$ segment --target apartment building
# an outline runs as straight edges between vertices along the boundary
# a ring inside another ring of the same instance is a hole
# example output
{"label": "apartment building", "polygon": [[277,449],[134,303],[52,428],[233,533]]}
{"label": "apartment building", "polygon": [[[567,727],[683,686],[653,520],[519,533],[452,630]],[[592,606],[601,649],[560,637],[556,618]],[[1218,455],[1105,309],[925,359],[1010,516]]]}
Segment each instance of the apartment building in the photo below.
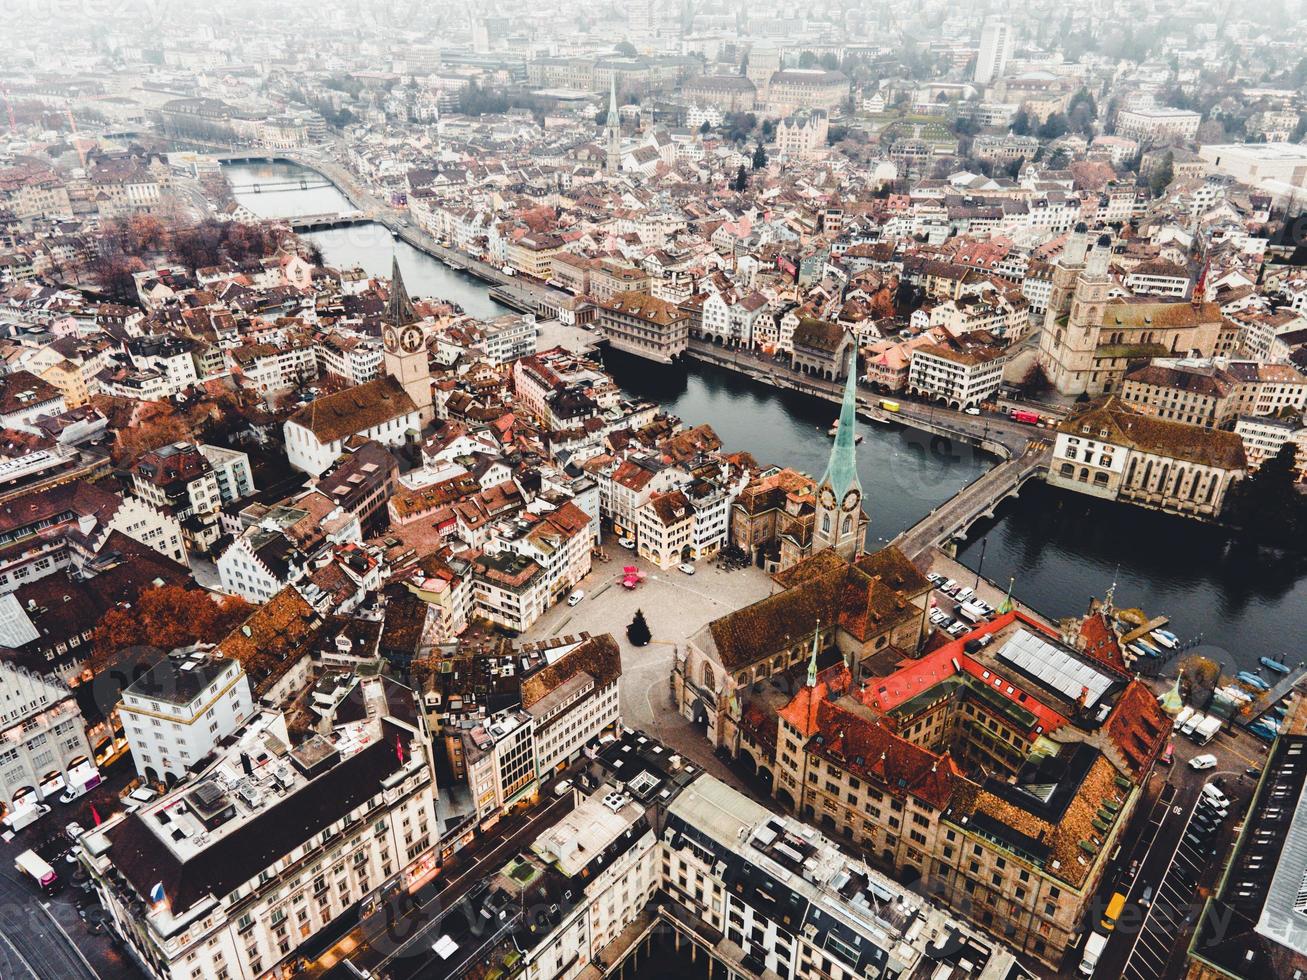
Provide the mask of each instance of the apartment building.
{"label": "apartment building", "polygon": [[598,324],[600,330],[614,346],[633,354],[668,364],[685,351],[688,344],[690,317],[676,305],[639,292],[620,292],[600,305]]}
{"label": "apartment building", "polygon": [[[192,443],[178,442],[145,453],[131,466],[132,495],[154,509],[175,519],[181,527],[187,547],[198,553],[207,553],[221,535],[219,513],[224,502],[217,477],[205,453]],[[248,475],[248,461],[246,457],[244,470],[247,484],[253,487]]]}
{"label": "apartment building", "polygon": [[1249,472],[1255,471],[1267,460],[1277,455],[1287,442],[1295,443],[1299,481],[1307,480],[1307,429],[1299,419],[1285,419],[1262,417],[1241,417],[1236,420],[1233,432],[1243,443]]}
{"label": "apartment building", "polygon": [[248,455],[243,452],[225,447],[202,444],[197,448],[208,462],[216,481],[221,504],[227,506],[253,494],[256,490]]}
{"label": "apartment building", "polygon": [[506,251],[507,264],[519,274],[546,282],[552,275],[552,256],[565,250],[565,244],[559,236],[548,233],[539,234],[528,234],[508,243]]}
{"label": "apartment building", "polygon": [[976,345],[962,346],[956,343],[939,343],[920,346],[911,350],[907,386],[908,392],[944,402],[954,408],[974,407],[990,399],[1001,385],[1006,353],[1001,349]]}
{"label": "apartment building", "polygon": [[481,552],[471,557],[473,574],[472,609],[474,616],[509,630],[525,632],[550,605],[551,591],[549,577],[537,562],[515,551],[505,549],[493,553]]}
{"label": "apartment building", "polygon": [[1116,136],[1134,140],[1142,146],[1147,146],[1160,143],[1189,141],[1195,139],[1202,117],[1198,112],[1170,107],[1151,107],[1147,108],[1123,109],[1116,114]]}
{"label": "apartment building", "polygon": [[522,646],[518,654],[529,666],[521,684],[521,709],[533,719],[534,752],[537,773],[542,780],[559,767],[578,758],[583,747],[604,732],[613,730],[619,723],[618,682],[622,672],[620,651],[612,634],[567,637]]}
{"label": "apartment building", "polygon": [[257,713],[196,771],[153,802],[130,814],[117,813],[82,837],[78,854],[108,914],[109,924],[145,975],[162,980],[191,980],[195,977],[262,977],[288,974],[301,948],[392,886],[409,887],[429,874],[437,831],[434,778],[425,731],[403,718],[417,718],[411,694],[388,680],[374,679],[381,692],[368,701],[380,707],[375,716],[338,727],[334,741],[316,733],[295,742],[279,712]]}
{"label": "apartment building", "polygon": [[250,685],[240,662],[213,654],[208,648],[184,648],[172,651],[134,681],[124,692],[117,708],[138,775],[148,783],[178,780],[253,714]]}
{"label": "apartment building", "polygon": [[[74,784],[94,774],[94,762],[84,719],[71,689],[52,676],[27,670],[7,661],[0,661],[0,800],[5,818],[25,818],[30,810],[59,795],[69,784]],[[0,596],[0,608],[10,620],[19,601],[12,594]],[[35,639],[36,631],[29,623],[25,634],[6,639],[10,647]]]}
{"label": "apartment building", "polygon": [[637,512],[637,545],[640,556],[666,570],[692,558],[696,510],[681,489],[654,494]]}
{"label": "apartment building", "polygon": [[537,765],[535,753],[534,717],[526,712],[510,710],[495,715],[469,731],[462,731],[462,754],[477,819],[483,829],[489,829],[517,802],[534,798],[538,788]]}

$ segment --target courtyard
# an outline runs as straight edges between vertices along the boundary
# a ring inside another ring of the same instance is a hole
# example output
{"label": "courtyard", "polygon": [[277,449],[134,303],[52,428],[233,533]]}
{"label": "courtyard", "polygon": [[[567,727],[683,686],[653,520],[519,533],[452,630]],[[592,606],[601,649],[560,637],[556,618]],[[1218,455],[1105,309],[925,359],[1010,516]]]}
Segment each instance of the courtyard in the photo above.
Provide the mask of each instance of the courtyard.
{"label": "courtyard", "polygon": [[[619,687],[622,722],[632,729],[642,729],[736,786],[740,779],[715,756],[701,731],[677,714],[672,703],[670,677],[676,649],[703,626],[730,611],[767,596],[772,590],[771,578],[755,566],[725,572],[712,561],[700,561],[693,576],[675,569],[664,571],[618,545],[615,537],[605,535],[603,547],[612,560],[606,563],[596,560],[591,572],[579,586],[586,595],[574,608],[561,603],[546,612],[521,639],[526,642],[580,632],[612,634],[620,646],[623,672]],[[642,610],[653,637],[646,647],[636,648],[627,641],[626,630],[637,609]],[[645,579],[633,590],[622,587],[623,568],[632,564],[645,573]]]}

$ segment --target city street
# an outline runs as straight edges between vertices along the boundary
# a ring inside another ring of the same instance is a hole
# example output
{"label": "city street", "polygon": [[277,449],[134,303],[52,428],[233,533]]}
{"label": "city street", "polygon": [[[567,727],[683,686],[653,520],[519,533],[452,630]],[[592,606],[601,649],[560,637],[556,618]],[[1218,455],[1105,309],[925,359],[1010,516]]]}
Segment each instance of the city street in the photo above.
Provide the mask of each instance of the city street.
{"label": "city street", "polygon": [[[111,933],[99,927],[94,935],[80,916],[77,905],[80,900],[91,920],[103,913],[93,895],[82,891],[79,867],[64,860],[72,845],[63,831],[73,820],[88,828],[94,825],[94,814],[106,819],[119,808],[119,793],[135,775],[130,756],[123,755],[103,769],[104,781],[87,795],[71,804],[51,803],[51,812],[0,845],[0,978],[115,978],[133,979],[142,976],[133,961],[115,943]],[[43,897],[38,887],[14,867],[15,856],[28,848],[37,851],[62,877],[65,886],[53,897]]]}
{"label": "city street", "polygon": [[513,814],[500,820],[487,837],[455,855],[453,861],[415,893],[401,892],[357,926],[302,972],[305,977],[356,978],[360,971],[377,971],[384,967],[392,977],[409,977],[421,972],[432,957],[431,946],[446,930],[448,916],[457,914],[479,895],[481,886],[512,858],[573,808],[572,794],[560,797],[546,796],[531,810]]}

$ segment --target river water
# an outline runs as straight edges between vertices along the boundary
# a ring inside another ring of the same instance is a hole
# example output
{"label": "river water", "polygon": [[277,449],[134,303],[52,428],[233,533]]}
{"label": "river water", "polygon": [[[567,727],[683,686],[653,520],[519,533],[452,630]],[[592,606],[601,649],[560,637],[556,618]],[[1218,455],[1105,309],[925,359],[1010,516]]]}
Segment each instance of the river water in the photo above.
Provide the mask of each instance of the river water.
{"label": "river water", "polygon": [[[382,224],[369,223],[308,233],[302,236],[318,245],[327,264],[339,267],[359,266],[371,276],[390,276],[392,257],[397,258],[409,293],[414,297],[443,299],[456,303],[474,317],[491,318],[512,310],[490,298],[485,283],[445,265],[396,238]],[[285,190],[236,192],[237,200],[261,217],[276,218],[347,212],[352,209],[347,199],[332,186]],[[310,171],[291,164],[231,164],[223,168],[233,188],[248,187],[254,183],[281,184],[307,176],[311,181],[321,179]]]}
{"label": "river water", "polygon": [[[1035,483],[999,506],[995,519],[977,524],[958,555],[961,561],[999,584],[1015,578],[1015,594],[1043,614],[1059,619],[1082,612],[1091,596],[1102,596],[1115,580],[1117,606],[1138,606],[1151,615],[1171,616],[1171,628],[1184,639],[1203,636],[1201,651],[1226,664],[1255,669],[1260,655],[1298,663],[1298,638],[1307,633],[1307,560],[1242,545],[1224,531],[1177,518],[1084,497]],[[831,445],[826,433],[837,412],[834,404],[768,386],[726,370],[695,362],[665,367],[610,350],[604,360],[618,383],[635,395],[655,400],[690,424],[710,423],[728,450],[747,450],[761,463],[788,466],[821,477]],[[967,447],[901,427],[860,423],[859,471],[870,521],[869,546],[883,544],[983,472],[993,461]],[[330,264],[358,264],[371,274],[389,275],[392,253],[398,256],[410,293],[455,301],[472,315],[493,317],[505,309],[490,299],[484,283],[449,268],[391,236],[379,225],[309,233]],[[333,188],[238,194],[240,201],[264,217],[280,217],[348,210],[348,202]],[[304,171],[285,165],[236,165],[227,169],[233,184],[300,177]]]}

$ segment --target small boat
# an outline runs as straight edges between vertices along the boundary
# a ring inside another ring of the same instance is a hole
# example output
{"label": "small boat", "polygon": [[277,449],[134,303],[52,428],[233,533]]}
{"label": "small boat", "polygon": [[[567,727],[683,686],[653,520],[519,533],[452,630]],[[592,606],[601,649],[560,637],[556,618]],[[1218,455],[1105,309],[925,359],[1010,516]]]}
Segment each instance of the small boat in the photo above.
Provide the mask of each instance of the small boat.
{"label": "small boat", "polygon": [[1155,642],[1168,649],[1175,649],[1179,644],[1179,639],[1175,634],[1160,628],[1151,631],[1150,638]]}
{"label": "small boat", "polygon": [[1270,684],[1260,677],[1247,671],[1241,671],[1236,675],[1238,681],[1259,691],[1265,691],[1270,689]]}
{"label": "small boat", "polygon": [[1153,648],[1140,644],[1136,641],[1129,644],[1127,648],[1137,656],[1152,658],[1158,657],[1158,652]]}
{"label": "small boat", "polygon": [[1161,651],[1142,637],[1138,637],[1132,642],[1136,645],[1143,648],[1144,650],[1149,651],[1148,655],[1152,657],[1158,657]]}
{"label": "small boat", "polygon": [[1271,658],[1263,656],[1259,661],[1262,666],[1279,673],[1286,674],[1290,672],[1290,668],[1284,664]]}
{"label": "small boat", "polygon": [[1251,695],[1241,689],[1231,686],[1217,688],[1215,693],[1217,693],[1229,700],[1242,704],[1246,704],[1252,701]]}

